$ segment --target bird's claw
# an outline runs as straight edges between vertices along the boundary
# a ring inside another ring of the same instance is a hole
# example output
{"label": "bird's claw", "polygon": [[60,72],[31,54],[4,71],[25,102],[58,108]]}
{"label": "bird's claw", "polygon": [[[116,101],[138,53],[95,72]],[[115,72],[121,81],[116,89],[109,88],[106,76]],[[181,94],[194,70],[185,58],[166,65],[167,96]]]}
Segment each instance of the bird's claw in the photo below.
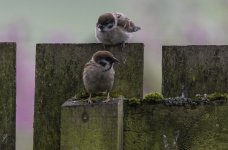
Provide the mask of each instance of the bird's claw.
{"label": "bird's claw", "polygon": [[107,103],[111,100],[109,99],[105,100],[104,99],[103,103]]}
{"label": "bird's claw", "polygon": [[89,99],[86,101],[90,104],[93,103],[91,99]]}

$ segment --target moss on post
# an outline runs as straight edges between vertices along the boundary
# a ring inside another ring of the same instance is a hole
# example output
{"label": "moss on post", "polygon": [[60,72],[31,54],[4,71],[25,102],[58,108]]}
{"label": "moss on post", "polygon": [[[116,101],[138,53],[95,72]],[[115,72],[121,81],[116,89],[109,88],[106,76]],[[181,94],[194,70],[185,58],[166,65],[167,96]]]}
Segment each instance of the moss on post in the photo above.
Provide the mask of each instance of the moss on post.
{"label": "moss on post", "polygon": [[0,43],[0,150],[15,150],[15,129],[16,125],[15,121],[16,115],[16,44],[14,43]]}
{"label": "moss on post", "polygon": [[176,149],[185,150],[202,150],[227,149],[228,145],[228,117],[227,119],[228,111],[228,104],[226,103],[222,105],[216,102],[212,102],[206,105],[192,106],[167,106],[163,104],[152,104],[138,105],[133,107],[128,105],[124,105],[124,150],[159,150],[163,149],[178,150]]}
{"label": "moss on post", "polygon": [[123,100],[118,98],[111,101],[107,103],[100,102],[92,104],[89,104],[85,102],[79,101],[67,101],[63,104],[62,108],[61,123],[61,150],[69,150],[74,149],[83,150],[122,150],[123,122]]}
{"label": "moss on post", "polygon": [[[89,61],[94,52],[104,49],[102,44],[38,44],[36,49],[36,79],[35,102],[34,127],[34,150],[60,150],[60,116],[61,106],[65,100],[80,92],[84,92],[84,88],[82,80],[82,73],[84,64]],[[115,65],[116,75],[112,94],[117,95],[123,95],[126,97],[136,97],[141,98],[143,93],[143,43],[133,43],[125,45],[127,46],[122,50],[120,45],[114,46],[107,46],[107,50],[111,51],[115,57],[122,61],[120,65]]]}
{"label": "moss on post", "polygon": [[163,50],[162,63],[163,64],[162,73],[163,78],[162,85],[162,92],[165,97],[176,96],[180,96],[183,90],[185,96],[192,97],[198,94],[210,93],[217,92],[228,92],[228,87],[227,89],[228,81],[228,46],[163,46]]}

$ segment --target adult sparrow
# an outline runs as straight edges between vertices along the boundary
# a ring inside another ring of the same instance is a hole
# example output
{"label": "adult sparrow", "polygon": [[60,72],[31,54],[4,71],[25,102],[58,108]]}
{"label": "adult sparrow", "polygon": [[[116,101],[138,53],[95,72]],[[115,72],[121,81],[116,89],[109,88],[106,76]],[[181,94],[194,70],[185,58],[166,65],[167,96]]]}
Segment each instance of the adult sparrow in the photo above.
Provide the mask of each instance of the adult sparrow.
{"label": "adult sparrow", "polygon": [[83,74],[83,82],[86,90],[89,94],[88,102],[91,103],[93,103],[92,102],[91,98],[93,93],[107,92],[107,100],[103,101],[106,102],[107,102],[111,99],[110,98],[109,94],[113,86],[115,72],[113,67],[114,63],[119,62],[113,55],[113,54],[108,51],[96,51],[98,52],[94,53],[90,61],[89,62],[85,64]]}
{"label": "adult sparrow", "polygon": [[137,26],[129,19],[123,14],[121,13],[107,13],[100,15],[96,24],[96,28],[95,33],[97,40],[105,45],[109,45],[122,44],[122,49],[125,45],[125,44],[131,36],[133,32],[135,32],[141,29],[141,28]]}

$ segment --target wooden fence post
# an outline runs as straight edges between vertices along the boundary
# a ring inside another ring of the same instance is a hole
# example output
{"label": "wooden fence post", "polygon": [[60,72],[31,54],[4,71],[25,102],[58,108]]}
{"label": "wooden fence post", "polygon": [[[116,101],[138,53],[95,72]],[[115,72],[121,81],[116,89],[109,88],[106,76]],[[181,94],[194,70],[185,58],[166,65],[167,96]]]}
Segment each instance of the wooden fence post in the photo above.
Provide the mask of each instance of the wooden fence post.
{"label": "wooden fence post", "polygon": [[15,150],[15,135],[16,119],[15,121],[16,115],[16,43],[0,43],[0,150]]}
{"label": "wooden fence post", "polygon": [[[84,64],[89,61],[93,53],[98,50],[102,50],[104,49],[102,44],[38,44],[36,48],[36,79],[35,102],[34,127],[34,150],[60,150],[60,126],[61,106],[64,102],[66,100],[78,93],[84,91],[82,79],[82,72]],[[118,59],[126,62],[119,65],[115,65],[116,77],[112,93],[119,95],[123,95],[126,97],[136,97],[141,98],[143,94],[143,43],[129,43],[122,51],[121,46],[107,46],[107,50],[111,51]]]}
{"label": "wooden fence post", "polygon": [[164,96],[168,97],[181,95],[182,91],[186,96],[191,97],[197,94],[202,94],[216,92],[228,92],[228,46],[163,46],[163,54],[162,65],[163,63],[162,76],[163,80],[162,85],[162,92]]}
{"label": "wooden fence post", "polygon": [[120,98],[111,101],[107,103],[100,102],[98,103],[90,104],[80,101],[68,101],[64,103],[62,107],[61,124],[61,150],[69,150],[73,149],[80,150],[122,150],[123,148],[123,100]]}

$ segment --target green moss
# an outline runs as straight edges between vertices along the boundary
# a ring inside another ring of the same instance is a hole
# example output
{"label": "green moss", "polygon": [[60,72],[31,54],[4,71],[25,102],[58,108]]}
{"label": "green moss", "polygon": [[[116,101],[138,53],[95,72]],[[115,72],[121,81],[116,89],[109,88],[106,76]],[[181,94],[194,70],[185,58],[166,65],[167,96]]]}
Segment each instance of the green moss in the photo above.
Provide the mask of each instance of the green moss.
{"label": "green moss", "polygon": [[140,99],[133,97],[134,98],[130,98],[127,100],[127,104],[132,105],[130,106],[135,106],[140,104],[141,103]]}
{"label": "green moss", "polygon": [[110,95],[110,97],[115,98],[119,97],[120,96],[122,95],[118,92],[111,92]]}
{"label": "green moss", "polygon": [[80,92],[76,94],[75,97],[77,99],[87,99],[89,96],[89,94],[85,92]]}
{"label": "green moss", "polygon": [[139,105],[143,103],[148,103],[159,102],[163,100],[164,99],[163,95],[157,92],[150,92],[152,93],[148,93],[145,97],[144,99],[140,100],[140,99],[135,97],[129,98],[126,100],[127,104],[131,106],[135,106]]}
{"label": "green moss", "polygon": [[148,94],[147,94],[143,100],[143,102],[148,102],[146,103],[154,102],[158,102],[163,100],[164,99],[163,95],[157,92],[152,92]]}
{"label": "green moss", "polygon": [[220,93],[216,92],[214,93],[213,93],[209,95],[208,94],[208,99],[212,101],[215,100],[228,100],[228,94],[226,93]]}
{"label": "green moss", "polygon": [[206,96],[201,94],[196,94],[195,96],[191,97],[191,99],[196,100],[205,100]]}

